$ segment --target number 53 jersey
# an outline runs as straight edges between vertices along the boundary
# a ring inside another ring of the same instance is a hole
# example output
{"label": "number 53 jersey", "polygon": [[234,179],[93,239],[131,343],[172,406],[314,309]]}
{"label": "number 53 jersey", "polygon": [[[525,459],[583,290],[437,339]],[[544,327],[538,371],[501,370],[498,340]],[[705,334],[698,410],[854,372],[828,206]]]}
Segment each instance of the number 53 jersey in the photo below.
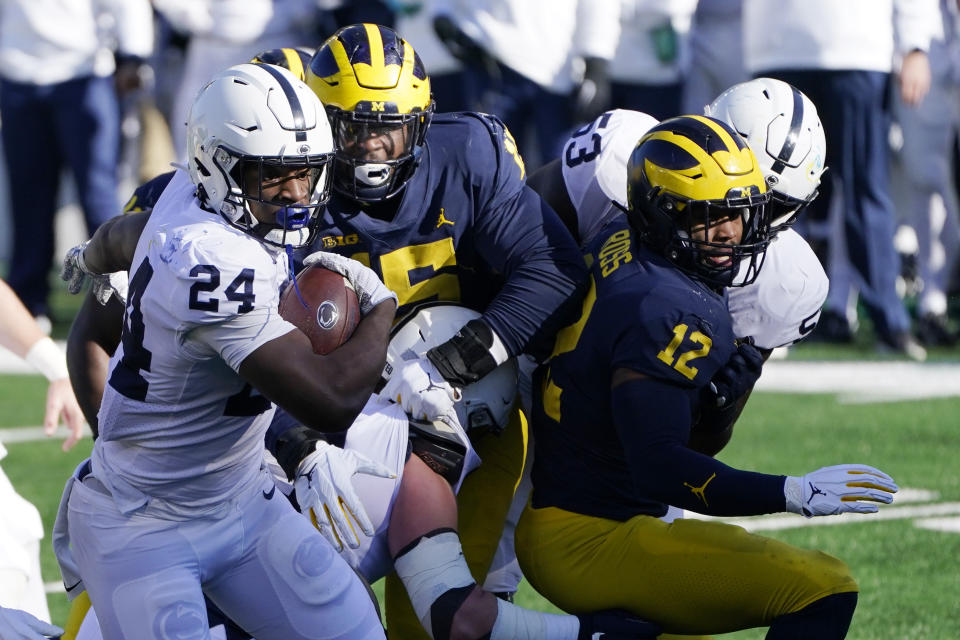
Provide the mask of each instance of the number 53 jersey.
{"label": "number 53 jersey", "polygon": [[132,511],[152,498],[168,501],[171,509],[198,512],[223,503],[259,471],[263,455],[263,438],[274,409],[269,401],[241,379],[237,371],[243,360],[260,346],[294,329],[277,314],[279,290],[287,274],[285,254],[272,250],[253,237],[228,225],[219,215],[201,209],[193,195],[195,188],[185,172],[178,171],[159,199],[142,234],[133,259],[121,344],[112,358],[100,414],[100,433],[92,456],[94,473],[110,490],[121,511]]}
{"label": "number 53 jersey", "polygon": [[[588,259],[591,263],[590,285],[579,320],[559,332],[548,367],[541,368],[533,385],[536,392],[533,421],[536,446],[533,471],[533,507],[552,506],[587,515],[624,521],[638,514],[664,515],[666,506],[637,494],[611,410],[611,382],[614,371],[621,368],[689,390],[690,415],[697,416],[700,392],[736,349],[724,295],[687,276],[666,260],[637,243],[625,216],[619,216],[602,229],[591,244]],[[637,415],[631,429],[648,429],[644,415]],[[672,434],[680,446],[687,444],[689,425],[686,433]]]}

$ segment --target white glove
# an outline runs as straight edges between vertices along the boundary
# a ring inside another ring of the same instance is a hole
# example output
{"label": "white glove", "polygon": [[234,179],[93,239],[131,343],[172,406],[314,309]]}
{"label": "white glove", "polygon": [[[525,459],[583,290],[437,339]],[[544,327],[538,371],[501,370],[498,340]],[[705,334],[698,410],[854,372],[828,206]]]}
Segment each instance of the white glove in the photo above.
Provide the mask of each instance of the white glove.
{"label": "white glove", "polygon": [[325,268],[343,275],[353,287],[357,295],[361,314],[365,315],[378,304],[388,299],[393,299],[396,303],[397,297],[393,291],[386,287],[374,271],[357,261],[331,252],[319,251],[307,256],[303,261],[304,267],[315,263]]}
{"label": "white glove", "polygon": [[90,241],[86,240],[68,250],[64,257],[60,275],[61,279],[67,282],[67,288],[70,294],[79,294],[88,278],[92,281],[92,290],[97,301],[102,305],[106,305],[112,295],[117,295],[120,301],[125,304],[127,291],[127,275],[124,271],[113,274],[97,274],[90,271],[84,262],[84,251]]}
{"label": "white glove", "polygon": [[838,514],[847,512],[870,513],[878,511],[878,503],[890,504],[893,500],[892,494],[898,492],[898,487],[891,477],[877,469],[866,465],[844,464],[822,468],[801,477],[787,477],[784,487],[787,511],[802,514],[807,517]]}
{"label": "white glove", "polygon": [[344,541],[351,548],[358,548],[360,544],[359,535],[347,519],[348,512],[367,536],[373,536],[375,532],[373,525],[351,483],[352,475],[359,473],[385,478],[396,477],[389,469],[353,450],[346,450],[323,441],[318,441],[314,452],[305,457],[298,466],[294,487],[300,510],[338,551],[342,550]]}
{"label": "white glove", "polygon": [[462,398],[460,392],[449,384],[430,361],[424,357],[398,363],[380,393],[381,397],[398,403],[408,415],[415,419],[430,421],[446,418],[455,414],[454,403]]}
{"label": "white glove", "polygon": [[50,637],[57,637],[63,634],[64,630],[56,626],[40,620],[28,613],[18,609],[0,607],[0,637],[4,640],[45,640]]}

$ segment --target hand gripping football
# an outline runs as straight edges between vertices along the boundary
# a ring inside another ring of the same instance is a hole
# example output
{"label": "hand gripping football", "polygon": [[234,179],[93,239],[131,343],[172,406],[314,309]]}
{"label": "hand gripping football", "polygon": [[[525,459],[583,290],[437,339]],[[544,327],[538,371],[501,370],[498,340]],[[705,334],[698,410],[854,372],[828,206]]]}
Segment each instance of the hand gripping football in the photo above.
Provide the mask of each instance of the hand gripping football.
{"label": "hand gripping football", "polygon": [[300,272],[296,279],[296,287],[292,281],[280,296],[279,311],[281,316],[302,331],[310,339],[314,352],[321,355],[326,355],[348,340],[359,322],[360,314],[357,296],[349,282],[340,274],[317,265],[310,265]]}

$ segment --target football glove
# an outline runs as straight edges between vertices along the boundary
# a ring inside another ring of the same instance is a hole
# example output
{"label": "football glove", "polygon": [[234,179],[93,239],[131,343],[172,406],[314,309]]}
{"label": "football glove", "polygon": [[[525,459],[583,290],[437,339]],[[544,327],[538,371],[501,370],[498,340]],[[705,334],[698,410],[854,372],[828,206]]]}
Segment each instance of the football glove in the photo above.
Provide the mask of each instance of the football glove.
{"label": "football glove", "polygon": [[391,299],[396,303],[398,298],[395,293],[385,286],[375,272],[358,261],[331,252],[319,251],[307,256],[303,261],[304,266],[318,264],[325,268],[343,275],[353,287],[358,298],[360,312],[364,315],[368,314],[374,307],[386,300]]}
{"label": "football glove", "polygon": [[580,629],[576,640],[628,640],[655,639],[661,632],[659,625],[642,619],[628,612],[620,610],[609,610],[588,614],[576,615],[580,622]]}
{"label": "football glove", "polygon": [[112,274],[99,274],[91,272],[85,263],[84,252],[90,241],[86,240],[68,250],[64,257],[60,275],[62,280],[66,281],[69,294],[79,294],[88,278],[92,281],[92,293],[100,305],[106,305],[112,295],[116,295],[122,304],[126,303],[128,280],[126,272],[119,272]]}
{"label": "football glove", "polygon": [[579,86],[573,92],[573,108],[574,122],[589,122],[597,117],[608,108],[611,98],[611,85],[608,75],[608,61],[600,58],[589,57],[584,59],[584,76]]}
{"label": "football glove", "polygon": [[51,637],[58,637],[64,633],[63,629],[40,620],[27,612],[17,609],[0,607],[0,637],[4,640],[45,640]]}
{"label": "football glove", "polygon": [[709,389],[715,400],[716,407],[722,409],[728,408],[754,387],[761,374],[764,360],[760,351],[754,346],[751,340],[747,339],[738,343],[738,348],[729,359],[715,374],[709,385]]}
{"label": "football glove", "polygon": [[360,536],[347,519],[350,515],[365,535],[371,536],[375,535],[374,527],[351,483],[352,476],[359,473],[385,478],[396,477],[389,469],[353,450],[342,449],[323,441],[317,441],[315,450],[304,458],[298,466],[294,483],[295,495],[301,511],[338,552],[342,550],[344,543],[351,548],[359,548]]}
{"label": "football glove", "polygon": [[787,476],[784,486],[787,511],[802,514],[807,517],[838,514],[847,512],[870,513],[878,511],[878,503],[890,504],[893,500],[893,493],[898,492],[898,487],[891,477],[877,469],[866,465],[844,464],[822,468],[801,477]]}
{"label": "football glove", "polygon": [[468,65],[477,65],[485,68],[496,67],[495,63],[488,52],[459,28],[449,16],[440,14],[434,18],[433,25],[435,33],[452,56],[461,62]]}
{"label": "football glove", "polygon": [[382,397],[400,404],[406,413],[414,419],[428,421],[449,419],[455,413],[453,404],[461,398],[460,392],[446,381],[431,361],[423,358],[396,363],[392,374],[380,393]]}

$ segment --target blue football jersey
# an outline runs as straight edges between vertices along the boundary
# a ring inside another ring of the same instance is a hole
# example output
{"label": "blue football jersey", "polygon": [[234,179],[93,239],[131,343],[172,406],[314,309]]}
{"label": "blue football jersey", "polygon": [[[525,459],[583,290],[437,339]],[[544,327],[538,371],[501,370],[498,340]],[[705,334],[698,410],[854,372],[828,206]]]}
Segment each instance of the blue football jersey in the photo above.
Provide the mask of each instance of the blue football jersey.
{"label": "blue football jersey", "polygon": [[123,213],[137,213],[145,211],[151,211],[162,193],[169,183],[175,174],[175,171],[170,171],[159,175],[137,187],[123,208]]}
{"label": "blue football jersey", "polygon": [[437,114],[430,125],[418,167],[401,193],[387,202],[364,205],[335,193],[326,209],[315,241],[310,251],[300,251],[300,258],[314,250],[328,250],[356,259],[375,270],[387,286],[398,294],[401,314],[419,302],[452,301],[480,311],[512,355],[522,352],[536,337],[552,335],[564,322],[560,311],[582,283],[586,272],[582,257],[574,241],[553,210],[525,185],[525,169],[511,134],[494,116],[466,112]]}
{"label": "blue football jersey", "polygon": [[[688,390],[694,415],[700,391],[735,351],[735,342],[724,296],[680,272],[675,266],[636,242],[634,232],[623,215],[613,220],[597,236],[589,249],[590,284],[579,320],[559,332],[549,366],[541,369],[534,384],[536,396],[533,419],[536,449],[533,473],[535,507],[554,506],[589,515],[623,520],[641,513],[663,515],[666,506],[637,494],[611,409],[611,383],[613,372],[621,367]],[[644,416],[637,415],[635,428],[644,429]],[[677,434],[684,444],[688,434]]]}

